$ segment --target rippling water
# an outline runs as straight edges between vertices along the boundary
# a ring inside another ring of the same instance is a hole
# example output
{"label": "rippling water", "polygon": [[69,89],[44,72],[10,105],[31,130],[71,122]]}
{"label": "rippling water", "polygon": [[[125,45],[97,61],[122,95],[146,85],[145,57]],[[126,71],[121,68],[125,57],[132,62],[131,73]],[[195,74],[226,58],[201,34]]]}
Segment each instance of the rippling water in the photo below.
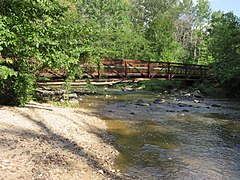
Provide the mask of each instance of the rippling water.
{"label": "rippling water", "polygon": [[[110,104],[105,106],[101,109],[100,113],[105,119],[109,128],[109,132],[113,134],[116,138],[116,145],[121,153],[116,160],[116,166],[124,172],[133,175],[140,179],[240,179],[240,106],[238,102],[234,102],[227,100],[213,100],[209,99],[199,103],[195,103],[190,100],[177,100],[173,98],[166,99],[166,103],[158,104],[152,103],[156,97],[152,95],[148,96],[146,94],[142,96],[131,95],[127,97],[124,95],[113,98],[115,102],[108,100]],[[140,106],[136,105],[136,100],[141,97],[147,99],[150,104],[149,106]]]}

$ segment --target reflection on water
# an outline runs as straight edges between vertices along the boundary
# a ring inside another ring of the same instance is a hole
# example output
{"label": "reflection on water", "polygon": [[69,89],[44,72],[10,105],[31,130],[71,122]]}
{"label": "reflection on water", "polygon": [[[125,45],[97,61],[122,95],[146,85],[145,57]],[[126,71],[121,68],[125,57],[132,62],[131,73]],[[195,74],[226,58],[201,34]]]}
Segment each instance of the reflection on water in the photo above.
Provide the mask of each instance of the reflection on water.
{"label": "reflection on water", "polygon": [[[116,160],[116,166],[124,172],[131,174],[143,179],[240,179],[240,105],[229,101],[217,101],[221,104],[221,108],[208,108],[212,103],[216,103],[217,100],[208,100],[194,109],[192,105],[188,107],[188,112],[184,114],[178,110],[183,106],[172,105],[172,102],[165,105],[155,105],[151,107],[138,107],[133,103],[128,103],[108,106],[104,107],[113,115],[108,114],[106,110],[102,115],[109,118],[105,118],[110,132],[116,137],[116,145],[121,154]],[[123,97],[114,98],[123,101],[129,98],[132,102],[134,99],[132,95],[127,97],[123,95]],[[169,112],[164,109],[167,106],[173,108]],[[150,98],[151,96],[145,96],[145,98]],[[119,103],[116,100],[115,104]]]}

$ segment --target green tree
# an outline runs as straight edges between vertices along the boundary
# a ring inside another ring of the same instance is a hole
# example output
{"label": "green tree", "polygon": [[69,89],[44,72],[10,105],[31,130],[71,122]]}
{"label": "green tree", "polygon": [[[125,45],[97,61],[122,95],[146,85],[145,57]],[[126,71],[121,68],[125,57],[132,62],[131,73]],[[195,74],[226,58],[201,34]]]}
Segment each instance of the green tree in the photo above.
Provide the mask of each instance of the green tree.
{"label": "green tree", "polygon": [[[127,1],[112,0],[96,1],[91,0],[87,1],[78,1],[79,13],[82,15],[85,26],[88,30],[88,34],[84,37],[87,39],[85,45],[83,46],[88,54],[88,56],[91,56],[92,60],[96,59],[97,62],[106,57],[127,57],[125,55],[134,56],[131,50],[132,48],[128,48],[131,44],[133,48],[135,43],[136,35],[132,34],[132,25],[129,18],[129,9],[130,7]],[[132,41],[129,40],[132,39]]]}
{"label": "green tree", "polygon": [[232,13],[228,13],[224,14],[220,12],[215,12],[212,16],[212,22],[210,32],[210,46],[209,48],[211,52],[214,61],[213,65],[214,71],[216,77],[219,81],[229,92],[233,92],[239,95],[240,91],[240,19]]}
{"label": "green tree", "polygon": [[175,20],[178,16],[178,13],[176,13],[177,1],[175,0],[168,1],[168,0],[161,1],[157,0],[146,0],[148,1],[132,0],[132,7],[130,16],[134,26],[134,31],[140,34],[145,38],[145,46],[146,48],[145,59],[163,61],[178,61],[179,51],[179,45],[174,36],[175,28],[174,24]]}
{"label": "green tree", "polygon": [[192,63],[194,63],[207,64],[208,56],[207,45],[208,47],[207,40],[207,30],[209,25],[210,17],[210,8],[209,1],[207,0],[199,0],[195,1],[195,3],[191,0],[185,0],[179,4],[179,17],[176,21],[175,23],[176,29],[176,38],[177,40],[181,45],[184,51],[182,52],[184,53],[183,62]]}
{"label": "green tree", "polygon": [[[0,74],[5,74],[1,80],[2,89],[8,85],[9,96],[13,97],[9,102],[13,104],[22,105],[31,98],[34,92],[34,86],[37,73],[44,68],[51,69],[65,70],[68,76],[72,77],[75,72],[75,65],[78,64],[79,56],[78,42],[75,37],[78,33],[77,28],[66,20],[69,9],[62,5],[56,0],[49,1],[41,0],[24,0],[20,1],[16,0],[5,0],[0,3],[2,8],[0,12],[1,22],[1,37],[0,50],[1,54],[4,59],[8,58],[12,58],[12,64],[6,63],[0,67],[8,68],[9,76],[4,72]],[[6,91],[3,90],[0,95],[4,97]]]}

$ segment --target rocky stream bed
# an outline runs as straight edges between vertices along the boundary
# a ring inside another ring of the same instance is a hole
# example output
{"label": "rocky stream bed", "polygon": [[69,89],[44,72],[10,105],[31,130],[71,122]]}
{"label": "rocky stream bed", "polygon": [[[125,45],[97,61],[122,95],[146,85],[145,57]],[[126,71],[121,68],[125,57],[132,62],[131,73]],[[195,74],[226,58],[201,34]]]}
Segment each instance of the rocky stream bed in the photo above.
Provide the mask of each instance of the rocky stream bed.
{"label": "rocky stream bed", "polygon": [[121,95],[106,95],[103,97],[95,97],[95,102],[102,104],[97,109],[96,113],[105,121],[108,127],[108,131],[116,138],[115,145],[120,154],[116,159],[115,166],[130,176],[134,176],[138,179],[236,179],[240,179],[240,105],[238,101],[226,99],[215,99],[205,98],[200,91],[195,91],[191,93],[184,91],[179,91],[171,94],[167,93],[137,92],[122,93]]}

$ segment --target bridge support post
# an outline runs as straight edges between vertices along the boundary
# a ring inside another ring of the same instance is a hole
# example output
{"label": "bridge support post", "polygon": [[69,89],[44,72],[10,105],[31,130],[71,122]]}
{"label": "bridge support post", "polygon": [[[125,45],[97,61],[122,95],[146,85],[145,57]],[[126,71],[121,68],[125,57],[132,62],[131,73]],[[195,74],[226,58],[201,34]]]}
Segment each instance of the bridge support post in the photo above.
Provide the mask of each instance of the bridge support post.
{"label": "bridge support post", "polygon": [[187,79],[188,67],[187,63],[185,66],[185,77],[183,78]]}
{"label": "bridge support post", "polygon": [[101,76],[100,71],[100,64],[98,64],[98,78],[99,80]]}
{"label": "bridge support post", "polygon": [[171,78],[171,65],[168,61],[167,65],[168,73],[168,80],[172,79]]}
{"label": "bridge support post", "polygon": [[124,65],[125,67],[125,78],[129,77],[128,76],[128,72],[127,63],[126,60]]}
{"label": "bridge support post", "polygon": [[150,69],[151,65],[149,61],[148,64],[148,78],[150,78],[151,74],[149,73],[151,73]]}

